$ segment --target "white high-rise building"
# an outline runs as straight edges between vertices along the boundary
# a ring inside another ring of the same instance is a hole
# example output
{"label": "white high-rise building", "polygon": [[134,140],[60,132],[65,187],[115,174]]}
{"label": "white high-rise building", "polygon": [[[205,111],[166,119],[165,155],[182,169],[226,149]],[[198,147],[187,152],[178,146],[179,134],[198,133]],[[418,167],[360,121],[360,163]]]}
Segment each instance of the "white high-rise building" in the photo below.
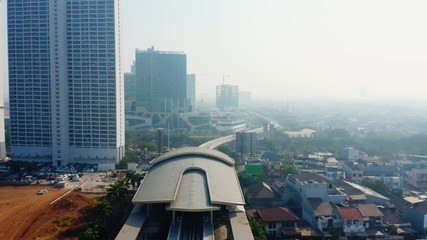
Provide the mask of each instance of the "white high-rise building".
{"label": "white high-rise building", "polygon": [[8,29],[9,87],[11,127],[11,149],[12,159],[19,160],[51,161],[55,165],[64,165],[70,162],[105,163],[118,162],[124,155],[124,94],[120,42],[121,35],[120,26],[120,0],[8,0]]}
{"label": "white high-rise building", "polygon": [[4,0],[0,0],[0,159],[4,159],[6,155],[5,137],[4,110],[4,87],[7,80],[7,40],[6,28],[5,27],[6,17],[4,13],[6,12],[6,3]]}

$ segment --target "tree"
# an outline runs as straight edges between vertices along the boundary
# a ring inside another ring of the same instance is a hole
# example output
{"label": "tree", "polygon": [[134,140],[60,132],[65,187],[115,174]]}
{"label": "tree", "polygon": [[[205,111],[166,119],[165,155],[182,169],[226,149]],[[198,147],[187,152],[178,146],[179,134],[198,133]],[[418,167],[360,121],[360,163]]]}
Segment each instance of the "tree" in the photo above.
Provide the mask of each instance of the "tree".
{"label": "tree", "polygon": [[255,240],[267,240],[268,233],[266,229],[265,228],[264,224],[262,221],[251,218],[249,220],[250,227]]}
{"label": "tree", "polygon": [[113,207],[113,212],[114,216],[119,216],[120,211],[119,210],[123,208],[125,205],[127,194],[128,193],[127,184],[125,179],[124,179],[116,181],[113,185],[112,183],[107,191],[107,198],[111,203]]}
{"label": "tree", "polygon": [[247,187],[253,185],[254,185],[260,182],[261,181],[257,179],[248,175],[244,174],[241,174],[238,176],[240,184],[243,189],[243,187]]}
{"label": "tree", "polygon": [[233,151],[232,147],[229,146],[231,145],[224,144],[222,145],[220,145],[217,149],[217,150],[222,152],[227,155],[236,160],[240,158],[239,157],[237,153]]}
{"label": "tree", "polygon": [[101,231],[101,227],[100,225],[96,223],[92,223],[85,231],[80,234],[79,239],[84,240],[96,240],[100,239]]}
{"label": "tree", "polygon": [[126,177],[126,184],[130,184],[132,186],[133,190],[134,188],[139,186],[140,180],[141,178],[139,174],[134,170],[132,171],[127,172]]}
{"label": "tree", "polygon": [[397,229],[396,225],[392,224],[390,224],[387,226],[387,230],[390,235],[397,235]]}
{"label": "tree", "polygon": [[386,184],[380,180],[373,179],[369,178],[364,178],[361,183],[362,185],[367,187],[385,196],[390,196],[392,193],[392,189]]}
{"label": "tree", "polygon": [[288,161],[282,161],[282,167],[284,175],[284,177],[285,177],[290,174],[294,174],[299,173],[299,172],[298,168],[295,167],[292,162]]}
{"label": "tree", "polygon": [[126,151],[125,155],[121,161],[121,165],[122,164],[132,163],[135,162],[136,156],[135,152],[128,150],[130,151]]}
{"label": "tree", "polygon": [[107,231],[108,231],[108,223],[107,219],[113,212],[113,208],[110,203],[106,200],[104,198],[101,202],[96,205],[95,210],[96,211],[98,216],[103,216],[104,229]]}
{"label": "tree", "polygon": [[126,180],[119,180],[112,184],[111,184],[109,189],[107,191],[107,198],[112,201],[110,202],[116,203],[120,203],[124,201],[128,192]]}

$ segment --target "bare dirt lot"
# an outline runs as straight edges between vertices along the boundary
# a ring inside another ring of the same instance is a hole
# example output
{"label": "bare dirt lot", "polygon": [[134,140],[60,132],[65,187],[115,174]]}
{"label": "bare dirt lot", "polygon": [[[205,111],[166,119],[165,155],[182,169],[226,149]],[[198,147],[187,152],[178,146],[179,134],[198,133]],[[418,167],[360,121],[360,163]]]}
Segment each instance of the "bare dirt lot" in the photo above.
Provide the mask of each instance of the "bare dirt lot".
{"label": "bare dirt lot", "polygon": [[[25,186],[21,187],[0,187],[0,239],[60,239],[59,235],[60,233],[75,227],[75,222],[82,214],[82,209],[93,204],[95,198],[99,197],[99,195],[90,195],[73,192],[53,205],[50,205],[51,202],[66,192],[68,190],[59,190],[51,187],[41,186]],[[35,194],[42,189],[47,189],[50,191],[43,195]]]}

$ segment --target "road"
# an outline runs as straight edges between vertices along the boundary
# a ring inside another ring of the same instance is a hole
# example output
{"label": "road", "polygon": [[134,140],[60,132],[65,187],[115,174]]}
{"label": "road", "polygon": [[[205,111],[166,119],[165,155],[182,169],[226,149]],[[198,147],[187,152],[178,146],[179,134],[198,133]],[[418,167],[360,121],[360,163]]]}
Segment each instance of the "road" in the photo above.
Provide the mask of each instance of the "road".
{"label": "road", "polygon": [[[218,138],[207,142],[200,145],[199,147],[209,148],[210,149],[214,149],[221,145],[232,141],[235,140],[235,135],[233,134],[234,135],[230,135],[223,137]],[[277,121],[272,120],[258,113],[253,112],[253,114],[254,114],[266,120],[271,124],[272,124],[276,127],[280,127],[280,126]],[[263,133],[263,127],[261,127],[259,128],[249,130],[249,132]]]}

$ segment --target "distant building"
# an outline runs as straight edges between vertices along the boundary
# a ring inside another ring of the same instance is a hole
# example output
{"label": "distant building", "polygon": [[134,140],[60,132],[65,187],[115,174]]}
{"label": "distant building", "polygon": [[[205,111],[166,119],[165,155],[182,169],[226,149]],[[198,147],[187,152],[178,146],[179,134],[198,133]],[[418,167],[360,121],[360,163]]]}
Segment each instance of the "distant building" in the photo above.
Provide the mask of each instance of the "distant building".
{"label": "distant building", "polygon": [[287,137],[294,138],[311,138],[315,135],[314,134],[316,131],[309,129],[303,129],[300,131],[290,131],[284,132],[289,136]]}
{"label": "distant building", "polygon": [[191,132],[206,132],[211,130],[212,126],[212,117],[210,112],[198,112],[192,111],[194,112],[188,112],[180,113],[179,116],[180,120],[184,122],[186,126],[186,129],[190,131]]}
{"label": "distant building", "polygon": [[171,112],[174,108],[187,106],[187,66],[185,53],[181,52],[176,52],[156,51],[153,47],[146,50],[136,50],[135,54],[136,58],[134,63],[136,79],[136,87],[139,91],[136,96],[136,100],[137,108],[143,108],[149,112]]}
{"label": "distant building", "polygon": [[426,235],[427,231],[427,202],[426,200],[427,196],[423,195],[421,196],[415,196],[405,197],[404,199],[403,212],[403,216],[412,224],[412,228],[416,230],[416,231],[424,236]]}
{"label": "distant building", "polygon": [[221,132],[235,132],[244,130],[246,127],[246,120],[244,116],[239,114],[240,113],[228,113],[224,114],[221,112],[217,113],[212,116],[212,121],[213,125],[216,129],[217,130]]}
{"label": "distant building", "polygon": [[250,107],[252,102],[252,93],[247,91],[239,91],[239,97],[238,104],[239,102],[239,107]]}
{"label": "distant building", "polygon": [[327,164],[327,159],[325,159],[332,156],[332,154],[330,153],[315,153],[306,155],[300,154],[294,155],[292,159],[294,166],[298,168],[301,172],[314,172],[322,174],[325,172],[325,167]]}
{"label": "distant building", "polygon": [[363,179],[363,171],[357,164],[357,162],[345,161],[341,161],[341,166],[345,173],[345,175],[346,179],[354,181]]}
{"label": "distant building", "polygon": [[216,106],[221,110],[230,109],[234,109],[238,108],[239,104],[239,88],[240,87],[231,85],[223,84],[224,85],[217,86],[216,89]]}
{"label": "distant building", "polygon": [[196,107],[196,75],[194,74],[187,74],[187,97],[188,101],[189,111],[194,111],[194,110]]}
{"label": "distant building", "polygon": [[[135,60],[132,66],[132,73],[125,73],[125,97],[128,103],[130,101],[133,103],[128,105],[133,107],[126,112],[127,130],[136,130],[148,127],[165,127],[169,124],[170,127],[179,128],[185,128],[185,125],[180,124],[178,113],[188,112],[191,108],[191,98],[187,94],[194,94],[194,82],[192,77],[187,78],[187,69],[186,54],[182,52],[157,51],[153,47],[146,50],[136,50],[135,55]],[[152,125],[147,127],[148,123]]]}
{"label": "distant building", "polygon": [[[136,96],[142,94],[142,90],[141,88],[137,88],[138,77],[137,76],[135,73],[125,73],[124,76],[125,96],[125,100],[136,100]],[[136,111],[136,107],[135,110],[133,111]]]}
{"label": "distant building", "polygon": [[260,162],[256,162],[254,163],[246,163],[245,166],[245,174],[252,177],[258,177],[266,172],[264,172],[264,167],[262,163]]}
{"label": "distant building", "polygon": [[269,124],[265,123],[264,125],[263,123],[263,133],[262,133],[264,138],[269,139],[270,139],[270,140],[274,138],[275,129],[275,125],[273,124]]}
{"label": "distant building", "polygon": [[346,160],[355,161],[360,159],[360,151],[357,149],[351,147],[348,147],[344,148],[344,154],[343,159]]}
{"label": "distant building", "polygon": [[267,161],[266,164],[266,171],[267,177],[271,183],[275,182],[276,181],[282,179],[282,162],[278,161]]}
{"label": "distant building", "polygon": [[396,163],[397,171],[398,175],[400,179],[400,184],[402,187],[405,179],[405,176],[406,172],[412,170],[410,169],[416,168],[418,164],[409,160],[402,160],[404,161],[399,161]]}
{"label": "distant building", "polygon": [[390,177],[395,176],[396,171],[396,167],[393,165],[387,165],[381,164],[383,165],[378,164],[375,164],[368,166],[363,169],[363,175],[366,176],[373,176],[386,177]]}
{"label": "distant building", "polygon": [[427,189],[427,169],[413,169],[411,170],[406,172],[405,177],[405,182],[410,185],[418,189]]}
{"label": "distant building", "polygon": [[330,180],[345,179],[345,173],[340,166],[338,162],[335,158],[330,157],[330,158],[327,159],[327,162],[325,166],[325,174]]}
{"label": "distant building", "polygon": [[257,137],[257,133],[255,132],[247,131],[243,131],[241,132],[236,132],[235,135],[235,151],[241,154],[241,158],[245,155],[249,155],[253,156],[255,152],[256,148]]}

